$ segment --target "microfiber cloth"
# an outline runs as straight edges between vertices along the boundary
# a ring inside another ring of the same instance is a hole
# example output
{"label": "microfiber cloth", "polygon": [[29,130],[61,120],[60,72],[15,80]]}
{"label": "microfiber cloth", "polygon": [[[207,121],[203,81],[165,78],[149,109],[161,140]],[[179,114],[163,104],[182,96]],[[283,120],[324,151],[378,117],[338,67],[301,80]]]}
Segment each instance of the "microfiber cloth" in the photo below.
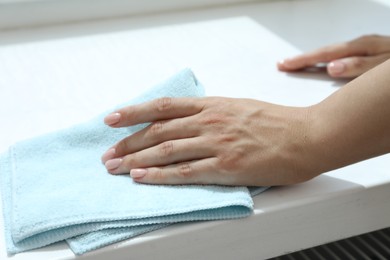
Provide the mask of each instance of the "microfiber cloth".
{"label": "microfiber cloth", "polygon": [[[111,110],[85,123],[52,133],[17,143],[10,147],[8,151],[0,156],[0,184],[2,196],[7,252],[13,254],[65,240],[76,254],[81,254],[94,249],[175,223],[189,221],[228,219],[243,217],[251,215],[253,204],[251,194],[262,192],[265,188],[256,188],[249,191],[247,187],[235,187],[204,185],[150,185],[134,183],[128,175],[115,176],[108,173],[100,160],[101,155],[114,143],[146,126],[145,124],[117,129],[111,128],[103,124],[103,119]],[[204,95],[204,89],[190,70],[186,69],[161,84],[154,87],[141,96],[121,106],[140,103],[163,96],[178,97],[199,97]]]}

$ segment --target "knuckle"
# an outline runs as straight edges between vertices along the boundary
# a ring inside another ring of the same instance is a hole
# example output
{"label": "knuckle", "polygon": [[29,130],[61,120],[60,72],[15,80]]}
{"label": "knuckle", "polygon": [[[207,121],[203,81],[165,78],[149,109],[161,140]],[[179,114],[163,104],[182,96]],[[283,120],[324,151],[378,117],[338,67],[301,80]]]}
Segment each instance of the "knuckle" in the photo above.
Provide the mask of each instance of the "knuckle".
{"label": "knuckle", "polygon": [[214,114],[210,114],[206,115],[201,119],[200,120],[200,124],[203,125],[219,125],[223,123],[224,121],[224,116],[220,114],[212,113]]}
{"label": "knuckle", "polygon": [[212,98],[212,97],[208,99],[210,105],[209,107],[204,109],[204,111],[199,119],[198,123],[204,125],[217,125],[227,123],[231,120],[231,116],[234,114],[230,112],[232,107],[234,103],[228,99],[224,98]]}
{"label": "knuckle", "polygon": [[159,152],[160,158],[164,159],[165,158],[170,157],[168,156],[172,155],[174,147],[173,142],[174,141],[167,141],[161,144],[160,143],[159,150],[160,150]]}
{"label": "knuckle", "polygon": [[115,149],[116,156],[117,155],[122,155],[126,153],[126,152],[130,150],[130,145],[127,139],[124,139],[120,141],[116,144]]}
{"label": "knuckle", "polygon": [[151,176],[150,176],[153,181],[158,182],[162,182],[166,181],[167,177],[167,176],[164,172],[163,168],[159,167],[155,168],[154,168]]}
{"label": "knuckle", "polygon": [[149,138],[152,137],[152,138],[157,136],[161,135],[162,131],[163,133],[163,128],[165,123],[161,121],[159,121],[154,123],[150,126],[149,133]]}
{"label": "knuckle", "polygon": [[155,103],[156,109],[158,112],[162,112],[167,111],[172,108],[172,98],[168,97],[164,97],[156,99]]}
{"label": "knuckle", "polygon": [[224,172],[229,172],[234,171],[239,168],[239,158],[233,153],[226,153],[224,154],[219,156],[217,165],[219,169],[220,169]]}
{"label": "knuckle", "polygon": [[123,162],[124,166],[125,166],[129,169],[135,168],[139,166],[137,162],[138,162],[137,155],[136,153],[125,157],[125,160]]}
{"label": "knuckle", "polygon": [[190,164],[188,163],[183,163],[178,166],[178,176],[181,178],[192,178],[194,173],[192,168]]}
{"label": "knuckle", "polygon": [[221,134],[217,139],[217,143],[220,145],[226,145],[233,142],[237,140],[237,137],[231,134]]}
{"label": "knuckle", "polygon": [[361,57],[352,57],[350,60],[352,68],[354,69],[358,69],[359,70],[365,67],[366,63],[365,59],[364,59]]}

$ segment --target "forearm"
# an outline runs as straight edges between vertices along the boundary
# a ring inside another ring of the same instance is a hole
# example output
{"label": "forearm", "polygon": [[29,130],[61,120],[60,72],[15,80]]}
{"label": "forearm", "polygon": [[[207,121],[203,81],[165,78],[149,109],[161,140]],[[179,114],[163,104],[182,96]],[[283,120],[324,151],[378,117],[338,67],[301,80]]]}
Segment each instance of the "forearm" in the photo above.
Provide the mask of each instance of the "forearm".
{"label": "forearm", "polygon": [[320,103],[312,107],[309,125],[311,148],[307,150],[309,159],[307,162],[312,170],[318,174],[390,152],[390,59],[360,77],[352,81]]}

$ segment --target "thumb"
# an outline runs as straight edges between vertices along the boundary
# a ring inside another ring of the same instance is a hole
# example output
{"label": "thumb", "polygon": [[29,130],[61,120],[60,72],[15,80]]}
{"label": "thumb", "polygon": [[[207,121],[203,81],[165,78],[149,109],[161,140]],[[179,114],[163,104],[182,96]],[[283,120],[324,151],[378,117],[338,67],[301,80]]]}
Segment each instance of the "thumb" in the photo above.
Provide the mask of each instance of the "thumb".
{"label": "thumb", "polygon": [[338,78],[352,78],[357,77],[390,58],[390,54],[383,54],[381,55],[365,57],[357,56],[334,60],[327,65],[327,69],[328,73],[331,77]]}

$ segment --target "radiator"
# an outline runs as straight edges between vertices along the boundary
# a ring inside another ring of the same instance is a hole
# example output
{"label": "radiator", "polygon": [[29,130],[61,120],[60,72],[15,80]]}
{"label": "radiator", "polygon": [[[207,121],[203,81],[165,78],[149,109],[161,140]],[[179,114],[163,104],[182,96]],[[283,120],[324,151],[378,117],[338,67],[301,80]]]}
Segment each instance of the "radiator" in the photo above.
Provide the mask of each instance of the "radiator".
{"label": "radiator", "polygon": [[347,259],[356,260],[364,259],[375,260],[390,260],[390,228],[388,228],[349,238],[326,244],[296,252],[291,253],[281,256],[269,259],[270,260],[313,260],[311,259],[320,260],[349,260]]}

